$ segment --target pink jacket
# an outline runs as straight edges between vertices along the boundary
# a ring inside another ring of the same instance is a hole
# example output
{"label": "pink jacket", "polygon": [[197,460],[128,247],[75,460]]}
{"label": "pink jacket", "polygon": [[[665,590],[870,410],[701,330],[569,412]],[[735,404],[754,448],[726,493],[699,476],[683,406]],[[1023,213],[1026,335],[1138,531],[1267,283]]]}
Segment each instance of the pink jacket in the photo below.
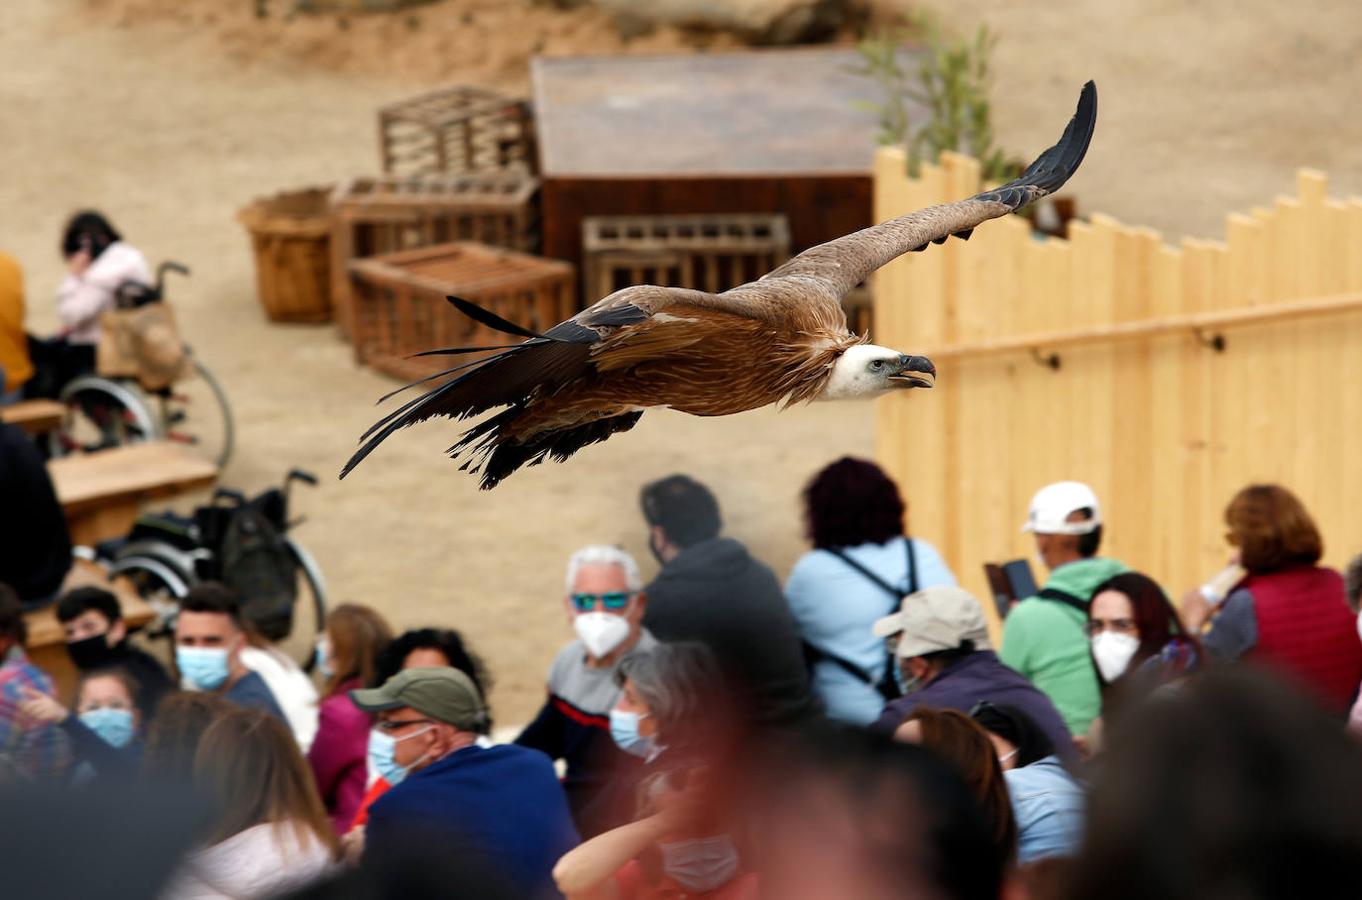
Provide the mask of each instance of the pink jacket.
{"label": "pink jacket", "polygon": [[116,290],[129,280],[151,286],[154,278],[142,253],[124,242],[116,242],[109,245],[81,276],[67,275],[58,288],[57,295],[58,312],[72,344],[97,344],[100,336],[99,316],[103,311],[113,308]]}
{"label": "pink jacket", "polygon": [[343,835],[353,820],[365,793],[367,776],[367,747],[372,718],[354,706],[348,695],[349,690],[362,687],[358,678],[340,684],[337,689],[320,702],[318,729],[308,755],[321,797],[338,835]]}

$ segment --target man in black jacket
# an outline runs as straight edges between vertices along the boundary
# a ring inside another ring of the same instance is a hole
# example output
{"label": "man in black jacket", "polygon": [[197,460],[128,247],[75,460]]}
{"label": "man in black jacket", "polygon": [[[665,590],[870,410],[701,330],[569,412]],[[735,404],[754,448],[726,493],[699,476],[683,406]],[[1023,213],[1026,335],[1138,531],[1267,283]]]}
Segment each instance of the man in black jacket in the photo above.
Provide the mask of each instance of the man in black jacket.
{"label": "man in black jacket", "polygon": [[64,513],[43,459],[29,436],[16,426],[0,422],[0,581],[9,584],[19,596],[26,611],[49,604],[55,598],[71,565],[72,549]]}
{"label": "man in black jacket", "polygon": [[751,557],[741,542],[720,536],[722,525],[717,501],[705,486],[684,475],[674,475],[645,486],[641,494],[642,511],[650,528],[649,545],[663,567],[646,591],[648,602],[643,624],[659,641],[698,641],[709,646],[717,656],[739,700],[748,703],[756,721],[770,726],[796,723],[813,715],[817,708],[811,693],[798,630],[778,581],[769,568]]}

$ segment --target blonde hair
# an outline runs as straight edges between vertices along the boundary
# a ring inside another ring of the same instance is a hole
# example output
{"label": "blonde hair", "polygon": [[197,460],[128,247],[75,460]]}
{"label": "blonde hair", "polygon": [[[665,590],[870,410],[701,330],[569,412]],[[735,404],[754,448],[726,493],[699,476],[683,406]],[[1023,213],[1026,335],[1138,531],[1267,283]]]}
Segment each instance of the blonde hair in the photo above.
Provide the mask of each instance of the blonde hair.
{"label": "blonde hair", "polygon": [[300,846],[317,841],[338,858],[339,847],[310,770],[288,728],[271,713],[237,707],[222,713],[204,732],[194,759],[194,786],[217,804],[218,814],[207,841],[214,845],[259,824],[272,823],[276,828],[291,827]]}

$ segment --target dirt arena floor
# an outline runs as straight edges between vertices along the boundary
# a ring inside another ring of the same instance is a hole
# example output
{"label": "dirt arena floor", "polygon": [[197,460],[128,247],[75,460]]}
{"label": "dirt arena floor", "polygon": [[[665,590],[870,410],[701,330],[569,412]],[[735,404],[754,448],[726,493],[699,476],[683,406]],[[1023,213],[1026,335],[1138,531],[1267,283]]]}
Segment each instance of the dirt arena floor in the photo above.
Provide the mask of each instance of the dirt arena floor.
{"label": "dirt arena floor", "polygon": [[[642,483],[674,471],[687,471],[713,485],[725,507],[728,529],[783,574],[802,550],[797,493],[810,472],[838,455],[873,453],[873,406],[865,404],[823,405],[709,421],[651,412],[631,434],[582,453],[569,464],[526,470],[490,494],[441,456],[457,429],[437,422],[400,434],[342,484],[334,477],[391,381],[357,367],[331,327],[270,326],[255,304],[251,255],[233,211],[255,196],[377,170],[373,109],[419,88],[461,77],[463,55],[410,25],[250,22],[247,1],[8,0],[0,5],[0,245],[26,267],[32,330],[45,333],[56,326],[51,296],[63,268],[55,247],[64,218],[78,206],[100,207],[151,258],[189,262],[195,276],[172,294],[186,336],[228,386],[239,424],[239,449],[222,482],[253,491],[273,483],[291,466],[313,469],[325,478],[298,506],[309,520],[296,532],[326,570],[332,601],[371,603],[401,627],[435,623],[461,628],[498,680],[491,700],[502,725],[527,719],[541,697],[543,673],[555,650],[570,634],[561,605],[562,563],[574,547],[592,541],[622,542],[652,571],[635,498]],[[1224,212],[1265,203],[1291,187],[1297,166],[1316,166],[1334,176],[1334,194],[1362,193],[1362,119],[1353,114],[1356,57],[1362,49],[1362,13],[1350,4],[1315,3],[1050,3],[924,2],[962,30],[985,20],[998,32],[996,128],[1004,147],[1027,157],[1053,140],[1084,78],[1098,79],[1102,105],[1097,140],[1072,188],[1082,206],[1179,235],[1219,236]],[[509,18],[482,18],[466,81],[523,84],[523,61],[530,52],[683,50],[732,42],[663,31],[626,45],[600,18],[534,10],[533,25],[506,36]],[[460,8],[515,10],[520,0],[446,0],[419,13],[444,28]],[[445,55],[430,65],[402,64],[416,52]]]}

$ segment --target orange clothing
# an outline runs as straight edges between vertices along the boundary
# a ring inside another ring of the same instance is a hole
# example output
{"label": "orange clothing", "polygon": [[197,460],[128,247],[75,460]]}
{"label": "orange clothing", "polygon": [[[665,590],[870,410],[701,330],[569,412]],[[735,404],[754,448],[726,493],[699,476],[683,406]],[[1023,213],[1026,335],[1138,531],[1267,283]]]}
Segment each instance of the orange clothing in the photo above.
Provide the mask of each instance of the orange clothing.
{"label": "orange clothing", "polygon": [[0,252],[0,365],[3,369],[4,384],[0,384],[0,394],[12,392],[24,384],[32,377],[34,370],[29,356],[24,326],[25,310],[23,286],[21,270],[15,259]]}
{"label": "orange clothing", "polygon": [[362,827],[367,823],[369,807],[391,787],[383,777],[379,776],[368,788],[361,802],[350,829]]}

